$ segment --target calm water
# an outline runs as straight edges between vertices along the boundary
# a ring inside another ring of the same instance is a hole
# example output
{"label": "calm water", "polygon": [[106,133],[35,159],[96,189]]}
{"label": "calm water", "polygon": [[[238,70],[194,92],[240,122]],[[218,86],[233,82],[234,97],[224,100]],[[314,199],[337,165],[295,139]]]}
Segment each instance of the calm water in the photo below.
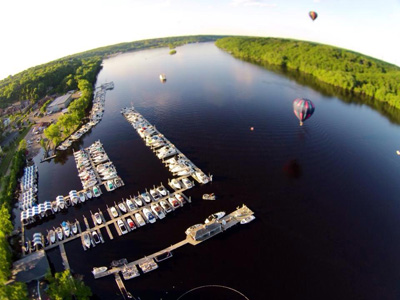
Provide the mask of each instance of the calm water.
{"label": "calm water", "polygon": [[[367,106],[346,103],[328,93],[314,90],[304,83],[256,65],[235,59],[210,43],[181,46],[173,57],[166,48],[124,54],[105,60],[97,84],[113,80],[116,88],[107,92],[104,118],[75,148],[86,147],[99,138],[127,186],[65,212],[28,230],[28,238],[36,231],[44,231],[66,220],[82,219],[93,211],[162,182],[166,185],[170,173],[145,145],[128,122],[120,115],[120,109],[132,104],[196,164],[206,172],[214,173],[214,183],[188,191],[194,201],[163,220],[119,238],[112,227],[115,239],[111,242],[106,235],[106,243],[84,253],[79,239],[65,245],[73,272],[82,274],[98,299],[121,299],[113,277],[94,280],[90,272],[93,266],[109,265],[112,260],[125,257],[132,261],[184,239],[185,228],[202,221],[211,213],[222,210],[229,212],[245,202],[255,213],[257,220],[246,226],[239,226],[195,247],[189,245],[174,251],[174,257],[159,264],[159,269],[138,278],[125,282],[127,289],[142,299],[176,299],[190,289],[204,285],[224,285],[238,290],[251,299],[398,299],[400,295],[399,285],[400,221],[400,160],[394,151],[400,147],[400,128]],[[54,200],[56,196],[81,187],[73,157],[70,152],[54,162],[39,164],[39,201]],[[317,108],[314,114],[301,128],[292,111],[292,100],[298,97],[311,98]],[[204,289],[181,299],[241,299],[235,295],[215,289]],[[63,269],[58,248],[47,253],[53,267],[58,272]],[[200,195],[215,191],[219,201],[201,201]],[[301,170],[294,176],[286,167],[294,159]],[[167,83],[161,84],[158,77],[161,72],[167,74]]]}

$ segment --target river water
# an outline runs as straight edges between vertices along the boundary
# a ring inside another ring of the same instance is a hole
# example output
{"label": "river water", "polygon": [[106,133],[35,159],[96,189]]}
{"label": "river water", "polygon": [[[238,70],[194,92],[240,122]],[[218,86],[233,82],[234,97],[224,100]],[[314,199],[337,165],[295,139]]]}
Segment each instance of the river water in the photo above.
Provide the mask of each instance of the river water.
{"label": "river water", "polygon": [[[75,273],[84,275],[84,280],[91,287],[96,299],[122,299],[112,276],[95,280],[90,272],[94,266],[109,265],[112,260],[123,258],[134,260],[160,250],[185,238],[185,228],[203,221],[209,214],[223,210],[229,212],[244,203],[255,212],[256,220],[245,226],[237,226],[197,246],[187,245],[175,251],[173,258],[160,263],[157,270],[125,282],[126,287],[134,296],[143,299],[176,299],[191,289],[205,285],[220,285],[235,289],[252,299],[398,299],[400,295],[399,285],[400,221],[400,158],[394,153],[400,146],[400,127],[369,107],[343,100],[329,92],[316,89],[303,78],[299,80],[251,63],[234,58],[211,43],[180,46],[175,55],[169,55],[169,49],[163,48],[129,53],[106,59],[96,85],[109,81],[114,81],[115,89],[107,91],[104,119],[74,147],[85,147],[100,139],[126,186],[110,193],[105,191],[102,197],[67,211],[28,229],[26,233],[29,239],[35,231],[45,232],[65,220],[79,220],[83,225],[83,215],[90,218],[90,212],[106,206],[161,182],[166,185],[170,174],[120,113],[122,107],[133,105],[203,171],[214,175],[214,183],[196,187],[186,193],[194,201],[162,220],[121,237],[111,228],[115,238],[111,241],[103,230],[106,243],[84,252],[79,239],[65,245],[71,268]],[[81,187],[72,153],[68,152],[54,161],[37,164],[39,168],[39,201],[54,200],[56,196]],[[299,96],[311,99],[317,107],[314,114],[301,128],[292,110],[292,101]],[[244,299],[231,291],[213,287],[185,295],[182,299]],[[59,249],[47,252],[54,271],[63,271]],[[214,191],[218,197],[218,201],[202,201],[201,194]],[[163,85],[159,80],[159,73],[166,73],[167,81]]]}

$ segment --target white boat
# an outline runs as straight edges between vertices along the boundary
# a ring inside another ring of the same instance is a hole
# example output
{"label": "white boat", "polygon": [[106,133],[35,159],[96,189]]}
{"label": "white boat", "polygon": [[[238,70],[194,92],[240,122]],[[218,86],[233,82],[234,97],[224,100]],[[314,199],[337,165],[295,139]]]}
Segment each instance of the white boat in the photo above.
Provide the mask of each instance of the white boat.
{"label": "white boat", "polygon": [[187,178],[183,178],[182,181],[183,185],[188,189],[193,187],[193,183],[186,177]]}
{"label": "white boat", "polygon": [[139,207],[143,205],[143,203],[140,196],[140,199],[138,196],[134,196],[136,197],[133,197],[133,199],[137,206]]}
{"label": "white boat", "polygon": [[113,181],[109,180],[108,180],[106,184],[107,184],[108,188],[109,191],[113,191],[115,188],[114,183],[113,185]]}
{"label": "white boat", "polygon": [[60,242],[63,238],[63,232],[61,228],[62,227],[57,227],[56,230],[55,230],[59,241],[60,239]]}
{"label": "white boat", "polygon": [[171,206],[167,201],[163,200],[161,200],[160,203],[161,206],[166,213],[168,213],[172,211],[172,207]]}
{"label": "white boat", "polygon": [[152,203],[151,206],[151,208],[152,210],[159,219],[163,219],[165,216],[165,215],[160,206],[156,203]]}
{"label": "white boat", "polygon": [[119,201],[118,206],[121,211],[121,212],[126,213],[127,211],[126,207],[125,206],[121,201],[120,203]]}
{"label": "white boat", "polygon": [[175,208],[179,207],[180,205],[179,201],[177,199],[173,197],[168,197],[168,200],[171,205]]}
{"label": "white boat", "polygon": [[102,219],[100,213],[98,212],[97,211],[94,215],[94,216],[96,223],[100,225],[102,223]]}
{"label": "white boat", "polygon": [[96,274],[102,273],[106,271],[107,271],[108,268],[104,266],[100,267],[94,267],[92,271],[93,276],[94,275],[98,275]]}
{"label": "white boat", "polygon": [[117,218],[119,214],[118,213],[115,207],[113,205],[110,209],[111,213],[114,218]]}
{"label": "white boat", "polygon": [[141,197],[146,201],[144,202],[150,203],[151,201],[150,195],[146,192],[145,192],[141,194]]}
{"label": "white boat", "polygon": [[122,234],[124,234],[128,233],[128,231],[125,225],[121,219],[120,218],[117,222],[117,224],[120,229]]}
{"label": "white boat", "polygon": [[160,199],[160,195],[156,189],[150,189],[150,193],[151,195],[154,199],[156,201]]}
{"label": "white boat", "polygon": [[136,208],[132,201],[130,199],[126,199],[126,203],[128,207],[129,210],[132,211]]}
{"label": "white boat", "polygon": [[192,169],[188,167],[189,168],[186,168],[176,173],[176,175],[181,176],[186,176],[192,174],[194,172],[193,169]]}
{"label": "white boat", "polygon": [[205,224],[207,224],[215,220],[216,221],[220,219],[225,216],[225,212],[223,211],[219,212],[218,212],[211,215],[207,218],[206,217]]}
{"label": "white boat", "polygon": [[54,230],[50,230],[49,233],[49,238],[51,243],[54,244],[56,240],[56,234]]}
{"label": "white boat", "polygon": [[83,241],[84,245],[88,248],[90,248],[91,244],[91,240],[90,233],[86,232],[84,232],[83,235]]}
{"label": "white boat", "polygon": [[196,171],[195,174],[197,178],[201,183],[205,184],[209,182],[210,180],[211,179],[207,176],[201,171]]}
{"label": "white boat", "polygon": [[400,151],[398,149],[396,152],[397,155],[400,155]]}
{"label": "white boat", "polygon": [[156,221],[155,217],[154,216],[148,208],[144,208],[143,210],[143,214],[145,218],[146,218],[148,222],[153,223],[157,222]]}
{"label": "white boat", "polygon": [[116,172],[112,172],[112,173],[107,174],[103,176],[100,177],[104,180],[109,180],[114,178],[118,176]]}
{"label": "white boat", "polygon": [[215,200],[216,198],[216,197],[214,193],[210,193],[212,194],[203,194],[202,199],[205,200]]}
{"label": "white boat", "polygon": [[184,197],[179,193],[176,193],[175,196],[176,199],[183,205],[185,201]]}
{"label": "white boat", "polygon": [[139,225],[142,226],[146,225],[146,223],[140,213],[135,213],[135,217]]}
{"label": "white boat", "polygon": [[52,205],[52,209],[54,213],[55,211],[55,214],[58,210],[58,208],[57,201],[53,201],[51,205]]}
{"label": "white boat", "polygon": [[92,238],[95,244],[99,244],[100,242],[100,238],[97,232],[98,231],[93,230],[92,233]]}
{"label": "white boat", "polygon": [[95,197],[99,197],[101,194],[100,190],[98,186],[94,186],[93,189],[94,198]]}
{"label": "white boat", "polygon": [[128,225],[131,229],[135,229],[136,228],[135,224],[131,218],[127,218],[126,221]]}
{"label": "white boat", "polygon": [[71,229],[73,234],[77,234],[78,232],[77,222],[75,222],[71,225]]}
{"label": "white boat", "polygon": [[175,179],[170,180],[172,181],[170,182],[172,187],[179,190],[180,189],[182,188],[178,180],[174,178]]}
{"label": "white boat", "polygon": [[166,80],[166,75],[164,74],[160,74],[159,77],[161,82],[165,82]]}
{"label": "white boat", "polygon": [[253,215],[251,215],[246,217],[239,222],[242,224],[246,224],[254,220],[255,218],[255,216]]}
{"label": "white boat", "polygon": [[60,196],[57,196],[56,199],[57,205],[60,210],[64,209],[65,207],[66,209],[64,198],[61,194]]}
{"label": "white boat", "polygon": [[78,197],[79,195],[79,198],[82,203],[85,202],[86,198],[85,199],[85,194],[83,192],[79,192]]}
{"label": "white boat", "polygon": [[62,227],[62,228],[64,232],[65,237],[69,237],[70,233],[70,227],[68,223],[64,221],[61,223]]}
{"label": "white boat", "polygon": [[87,198],[89,199],[93,198],[91,197],[93,196],[91,191],[89,190],[87,190],[86,193]]}
{"label": "white boat", "polygon": [[159,193],[163,196],[166,196],[168,192],[168,190],[166,190],[164,186],[159,186],[156,188]]}

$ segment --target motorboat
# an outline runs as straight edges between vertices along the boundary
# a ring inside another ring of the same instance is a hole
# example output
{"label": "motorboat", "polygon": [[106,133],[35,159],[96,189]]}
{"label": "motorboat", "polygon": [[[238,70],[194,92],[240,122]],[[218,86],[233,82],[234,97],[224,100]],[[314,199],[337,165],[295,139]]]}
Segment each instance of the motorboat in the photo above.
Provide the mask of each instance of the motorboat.
{"label": "motorboat", "polygon": [[91,237],[89,232],[84,232],[83,235],[83,241],[84,245],[88,248],[90,248],[91,244]]}
{"label": "motorboat", "polygon": [[210,180],[210,178],[201,171],[196,171],[195,174],[197,178],[201,183],[205,184],[209,182]]}
{"label": "motorboat", "polygon": [[79,198],[82,203],[85,202],[86,198],[85,199],[85,194],[83,192],[79,192],[78,194]]}
{"label": "motorboat", "polygon": [[186,177],[187,178],[183,178],[182,181],[183,185],[188,189],[193,187],[193,183]]}
{"label": "motorboat", "polygon": [[164,74],[160,74],[160,76],[159,77],[161,82],[165,82],[166,80],[166,75]]}
{"label": "motorboat", "polygon": [[126,203],[128,207],[129,210],[132,211],[136,208],[132,201],[130,199],[126,199]]}
{"label": "motorboat", "polygon": [[168,204],[168,202],[164,200],[162,200],[159,202],[161,206],[166,213],[168,213],[172,211],[172,208],[170,204]]}
{"label": "motorboat", "polygon": [[179,201],[177,199],[173,197],[168,197],[168,200],[171,205],[175,208],[179,207],[180,205]]}
{"label": "motorboat", "polygon": [[58,208],[57,201],[53,201],[51,205],[52,205],[52,209],[54,213],[55,211],[55,214],[58,210]]}
{"label": "motorboat", "polygon": [[207,218],[206,217],[205,224],[207,224],[215,220],[216,221],[220,219],[225,216],[225,212],[223,211],[219,212],[218,212],[211,215]]}
{"label": "motorboat", "polygon": [[146,201],[144,202],[150,203],[151,201],[151,200],[150,196],[148,192],[145,192],[141,194],[141,197]]}
{"label": "motorboat", "polygon": [[116,172],[112,172],[110,173],[109,173],[103,176],[102,174],[101,177],[103,180],[109,180],[114,178],[118,176]]}
{"label": "motorboat", "polygon": [[216,197],[214,193],[210,193],[212,194],[203,194],[202,199],[205,200],[215,200],[216,198]]}
{"label": "motorboat", "polygon": [[71,230],[74,235],[78,233],[78,229],[77,222],[74,222],[71,226]]}
{"label": "motorboat", "polygon": [[79,200],[79,197],[76,190],[72,190],[69,192],[69,196],[73,204],[74,202],[75,206],[78,202]]}
{"label": "motorboat", "polygon": [[83,183],[83,187],[86,189],[93,187],[98,183],[96,179],[93,179],[86,181]]}
{"label": "motorboat", "polygon": [[121,212],[126,213],[127,211],[126,207],[121,201],[120,203],[119,201],[118,206],[121,211]]}
{"label": "motorboat", "polygon": [[184,197],[179,193],[176,193],[175,196],[176,199],[183,205],[185,201]]}
{"label": "motorboat", "polygon": [[94,215],[95,220],[98,225],[100,225],[102,223],[102,219],[100,213],[98,212],[97,211]]}
{"label": "motorboat", "polygon": [[157,201],[160,199],[160,195],[156,189],[150,189],[150,193],[154,200]]}
{"label": "motorboat", "polygon": [[135,213],[135,218],[140,226],[142,226],[146,225],[146,223],[143,218],[141,214],[139,213]]}
{"label": "motorboat", "polygon": [[131,218],[127,218],[126,220],[128,225],[131,229],[135,229],[136,228],[135,224]]}
{"label": "motorboat", "polygon": [[146,218],[148,222],[153,223],[157,222],[156,221],[155,217],[154,216],[148,208],[144,208],[143,210],[143,214],[145,218]]}
{"label": "motorboat", "polygon": [[95,244],[99,244],[100,242],[100,238],[96,230],[93,230],[92,233],[92,238]]}
{"label": "motorboat", "polygon": [[86,193],[87,198],[90,199],[94,196],[93,195],[91,191],[89,190],[87,190]]}
{"label": "motorboat", "polygon": [[143,205],[143,201],[142,203],[141,197],[137,196],[134,196],[133,199],[136,205],[139,207]]}
{"label": "motorboat", "polygon": [[165,187],[161,185],[162,186],[158,186],[156,189],[162,196],[166,196],[168,192],[168,191]]}
{"label": "motorboat", "polygon": [[55,230],[55,231],[57,235],[58,240],[60,240],[60,242],[63,238],[63,232],[61,228],[62,227],[57,227]]}
{"label": "motorboat", "polygon": [[98,186],[94,186],[93,189],[93,193],[94,197],[99,197],[101,195],[100,188]]}
{"label": "motorboat", "polygon": [[56,234],[54,230],[50,230],[49,233],[49,238],[51,243],[54,244],[56,240]]}
{"label": "motorboat", "polygon": [[117,218],[119,215],[115,207],[113,205],[110,209],[111,213],[114,218]]}
{"label": "motorboat", "polygon": [[64,232],[65,237],[69,237],[70,233],[70,227],[68,223],[64,221],[61,224],[62,228]]}
{"label": "motorboat", "polygon": [[168,145],[163,147],[155,153],[159,159],[162,159],[176,154],[177,152],[175,147]]}
{"label": "motorboat", "polygon": [[175,179],[172,179],[170,183],[173,188],[178,189],[178,190],[182,188],[181,185],[178,180],[174,178]]}
{"label": "motorboat", "polygon": [[65,208],[66,208],[64,198],[62,195],[60,195],[56,197],[56,200],[58,208],[61,210]]}
{"label": "motorboat", "polygon": [[156,203],[152,203],[151,206],[151,208],[152,210],[159,219],[163,219],[165,216],[165,215],[160,206]]}
{"label": "motorboat", "polygon": [[124,234],[128,233],[128,231],[125,225],[121,219],[120,218],[117,222],[117,224],[120,229],[122,234]]}
{"label": "motorboat", "polygon": [[106,184],[107,184],[108,188],[109,191],[113,191],[115,188],[113,181],[109,180],[108,180]]}
{"label": "motorboat", "polygon": [[255,216],[253,215],[251,215],[246,217],[240,221],[240,224],[246,224],[254,220],[255,218]]}
{"label": "motorboat", "polygon": [[92,271],[92,274],[95,275],[106,272],[108,268],[104,266],[100,267],[94,267]]}
{"label": "motorboat", "polygon": [[187,167],[187,168],[184,169],[176,173],[177,176],[186,176],[192,174],[194,172],[192,168]]}
{"label": "motorboat", "polygon": [[204,224],[197,224],[193,225],[188,228],[187,229],[185,232],[186,235],[190,235],[190,233],[197,229],[204,226],[202,225]]}

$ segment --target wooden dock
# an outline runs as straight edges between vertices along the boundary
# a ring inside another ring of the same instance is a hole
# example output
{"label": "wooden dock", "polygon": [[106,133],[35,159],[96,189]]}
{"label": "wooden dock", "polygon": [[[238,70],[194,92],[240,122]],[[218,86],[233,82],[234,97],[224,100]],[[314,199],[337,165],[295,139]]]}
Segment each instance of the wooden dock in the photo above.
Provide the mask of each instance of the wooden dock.
{"label": "wooden dock", "polygon": [[61,243],[59,246],[61,255],[63,262],[64,268],[67,269],[65,270],[70,269],[70,267],[66,253],[64,245],[64,243]]}
{"label": "wooden dock", "polygon": [[[194,246],[199,244],[221,232],[225,231],[233,226],[237,224],[246,217],[255,214],[247,206],[243,205],[242,207],[238,207],[235,211],[225,216],[225,217],[218,221],[219,224],[221,224],[221,230],[214,234],[200,240],[195,240],[191,235],[187,235],[185,239],[179,242],[157,252],[152,254],[128,263],[126,266],[139,265],[162,254],[166,252],[171,252],[174,250],[187,244],[190,244]],[[104,272],[94,275],[95,280],[96,279],[108,276],[122,271],[125,266],[121,266],[112,268]]]}

